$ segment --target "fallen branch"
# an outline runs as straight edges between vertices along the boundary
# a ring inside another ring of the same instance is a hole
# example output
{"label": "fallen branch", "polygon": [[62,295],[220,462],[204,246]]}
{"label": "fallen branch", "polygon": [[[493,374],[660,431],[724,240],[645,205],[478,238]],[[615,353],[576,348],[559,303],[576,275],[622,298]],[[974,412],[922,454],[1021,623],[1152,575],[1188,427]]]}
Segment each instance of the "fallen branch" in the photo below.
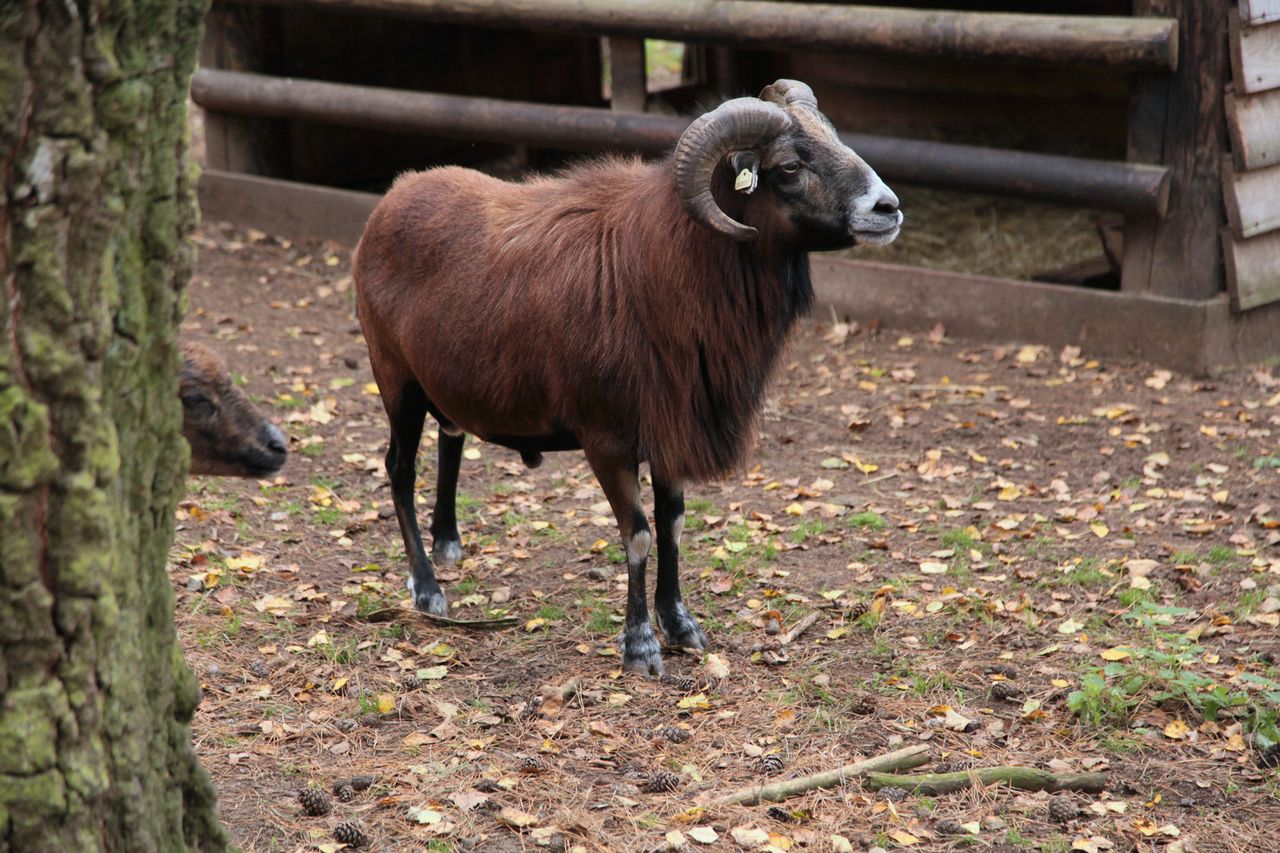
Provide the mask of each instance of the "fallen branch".
{"label": "fallen branch", "polygon": [[814,790],[836,787],[874,771],[909,769],[927,763],[928,744],[918,744],[817,774],[744,789],[709,801],[706,806],[713,807],[741,804],[752,805],[767,801],[778,801]]}
{"label": "fallen branch", "polygon": [[788,631],[775,639],[754,645],[751,649],[752,654],[765,651],[776,651],[782,647],[793,642],[818,621],[821,616],[819,610],[810,613],[798,622]]}
{"label": "fallen branch", "polygon": [[981,785],[1006,784],[1019,789],[1033,791],[1049,791],[1072,790],[1093,793],[1101,792],[1106,787],[1107,777],[1102,773],[1057,774],[1025,766],[1000,766],[957,772],[914,775],[899,775],[882,772],[867,773],[863,785],[872,790],[890,786],[899,787],[911,793],[927,795],[939,795],[969,788],[976,783]]}
{"label": "fallen branch", "polygon": [[405,608],[384,608],[370,612],[361,617],[363,621],[377,623],[395,621],[410,616],[415,616],[439,625],[471,630],[499,630],[512,627],[519,623],[515,616],[470,620],[460,620]]}

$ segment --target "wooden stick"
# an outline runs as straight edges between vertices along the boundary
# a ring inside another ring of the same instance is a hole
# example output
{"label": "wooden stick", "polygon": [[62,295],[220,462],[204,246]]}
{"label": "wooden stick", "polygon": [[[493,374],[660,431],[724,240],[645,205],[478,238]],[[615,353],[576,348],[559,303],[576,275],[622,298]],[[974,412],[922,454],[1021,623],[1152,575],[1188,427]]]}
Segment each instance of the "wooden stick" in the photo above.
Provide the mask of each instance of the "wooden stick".
{"label": "wooden stick", "polygon": [[976,783],[981,785],[1006,784],[1018,789],[1034,791],[1049,791],[1072,790],[1094,793],[1102,792],[1107,783],[1106,773],[1057,774],[1025,766],[999,766],[958,772],[915,775],[898,775],[881,772],[867,773],[863,785],[872,790],[892,786],[902,788],[910,793],[929,795],[939,795],[969,788]]}
{"label": "wooden stick", "polygon": [[363,621],[378,623],[395,621],[414,616],[439,625],[470,630],[499,630],[515,626],[519,622],[515,616],[509,616],[469,620],[463,620],[440,616],[413,609],[394,607],[373,611],[360,617]]}
{"label": "wooden stick", "polygon": [[789,644],[797,639],[818,621],[821,614],[817,610],[809,614],[798,622],[786,633],[779,638],[780,644],[784,645]]}
{"label": "wooden stick", "polygon": [[813,611],[794,625],[787,633],[780,636],[775,639],[754,645],[751,649],[752,654],[765,651],[777,651],[783,646],[790,644],[816,623],[821,615],[820,611]]}
{"label": "wooden stick", "polygon": [[767,801],[777,801],[815,790],[835,787],[874,771],[906,769],[922,765],[929,760],[927,744],[917,744],[885,754],[812,775],[759,786],[750,787],[709,801],[706,805],[712,807],[742,804],[752,805]]}

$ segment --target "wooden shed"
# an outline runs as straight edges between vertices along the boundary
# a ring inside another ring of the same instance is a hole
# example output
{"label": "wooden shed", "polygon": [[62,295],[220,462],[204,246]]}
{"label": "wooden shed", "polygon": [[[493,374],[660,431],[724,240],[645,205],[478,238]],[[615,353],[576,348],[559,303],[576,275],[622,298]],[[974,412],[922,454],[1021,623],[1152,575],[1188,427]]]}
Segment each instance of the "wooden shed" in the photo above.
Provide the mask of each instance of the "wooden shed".
{"label": "wooden shed", "polygon": [[[206,113],[207,162],[200,193],[205,215],[293,235],[355,241],[379,195],[400,170],[459,162],[505,176],[557,165],[578,152],[614,149],[656,154],[672,145],[692,114],[724,97],[753,92],[780,76],[806,80],[848,142],[891,183],[1041,201],[1100,212],[1099,268],[1033,281],[827,255],[813,257],[820,309],[907,330],[943,323],[951,335],[1078,345],[1091,352],[1142,357],[1192,372],[1280,355],[1280,0],[1239,0],[1239,6],[1195,0],[951,0],[946,9],[918,0],[871,5],[739,0],[214,0],[192,95]],[[681,74],[658,87],[645,70],[645,40],[655,37],[685,44]]]}

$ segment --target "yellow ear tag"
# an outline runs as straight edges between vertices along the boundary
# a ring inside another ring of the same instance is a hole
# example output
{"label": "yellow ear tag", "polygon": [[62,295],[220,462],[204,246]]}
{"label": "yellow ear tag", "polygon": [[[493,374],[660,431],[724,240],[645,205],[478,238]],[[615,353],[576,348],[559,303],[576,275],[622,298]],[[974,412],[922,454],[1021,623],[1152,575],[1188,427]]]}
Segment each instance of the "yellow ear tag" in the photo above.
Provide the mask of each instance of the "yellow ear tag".
{"label": "yellow ear tag", "polygon": [[744,168],[736,177],[734,187],[735,191],[746,191],[749,195],[755,187],[755,177],[750,168]]}

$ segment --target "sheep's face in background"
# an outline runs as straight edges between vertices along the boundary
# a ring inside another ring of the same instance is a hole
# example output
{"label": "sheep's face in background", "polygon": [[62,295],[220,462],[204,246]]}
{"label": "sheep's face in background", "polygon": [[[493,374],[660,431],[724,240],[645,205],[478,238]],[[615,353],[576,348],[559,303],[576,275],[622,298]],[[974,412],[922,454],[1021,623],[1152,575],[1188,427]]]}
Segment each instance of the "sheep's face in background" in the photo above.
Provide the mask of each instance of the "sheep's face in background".
{"label": "sheep's face in background", "polygon": [[759,229],[766,229],[805,250],[832,250],[859,244],[885,245],[897,237],[902,220],[897,197],[872,169],[840,140],[833,126],[819,111],[811,88],[797,81],[780,80],[764,89],[758,99],[742,98],[730,101],[692,123],[676,149],[675,166],[682,199],[690,216],[704,226],[741,241],[756,240]]}
{"label": "sheep's face in background", "polygon": [[201,475],[260,477],[271,475],[283,467],[287,454],[286,437],[258,412],[243,392],[235,387],[224,364],[216,354],[199,344],[188,343],[183,346],[184,363],[180,377],[179,393],[183,408],[183,434],[192,449],[190,473]]}

